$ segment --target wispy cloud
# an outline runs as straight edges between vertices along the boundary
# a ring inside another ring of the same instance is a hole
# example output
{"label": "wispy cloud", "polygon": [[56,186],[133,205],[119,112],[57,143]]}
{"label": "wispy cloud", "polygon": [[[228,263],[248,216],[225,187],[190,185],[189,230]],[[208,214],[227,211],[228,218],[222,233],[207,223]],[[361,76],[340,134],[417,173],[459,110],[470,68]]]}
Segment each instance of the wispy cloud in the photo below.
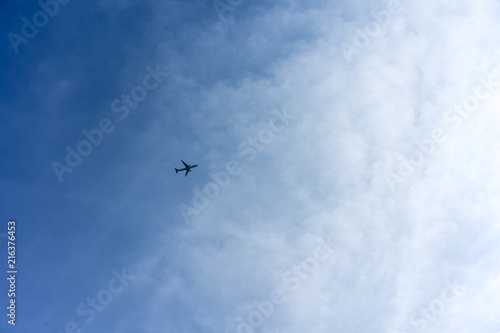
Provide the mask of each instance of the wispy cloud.
{"label": "wispy cloud", "polygon": [[[279,1],[274,3],[221,1],[233,9],[220,18],[213,2],[146,2],[133,0],[119,3],[102,1],[91,7],[76,1],[64,6],[30,42],[4,56],[6,85],[2,100],[2,187],[2,211],[17,218],[25,284],[19,284],[26,321],[19,317],[19,329],[58,331],[70,320],[81,326],[92,316],[75,314],[75,307],[95,311],[91,331],[286,332],[498,332],[498,287],[500,264],[498,257],[500,165],[497,66],[500,56],[497,40],[499,5],[493,1],[459,2],[452,7],[446,1],[394,2]],[[58,183],[51,162],[65,163],[66,145],[85,159],[77,170]],[[7,7],[5,35],[40,7],[36,4]],[[113,294],[110,267],[126,267],[136,277],[123,292]],[[199,165],[188,177],[176,177],[174,169],[181,159]],[[171,72],[158,83],[145,65],[161,64]],[[111,135],[94,132],[105,117],[116,126]],[[335,249],[327,259],[318,250],[317,237]],[[347,62],[343,42],[356,48]],[[287,300],[280,304],[278,288],[286,290]],[[86,301],[87,296],[96,299],[96,307]],[[87,145],[92,144],[92,153],[84,156]],[[370,43],[359,44],[365,34]]]}

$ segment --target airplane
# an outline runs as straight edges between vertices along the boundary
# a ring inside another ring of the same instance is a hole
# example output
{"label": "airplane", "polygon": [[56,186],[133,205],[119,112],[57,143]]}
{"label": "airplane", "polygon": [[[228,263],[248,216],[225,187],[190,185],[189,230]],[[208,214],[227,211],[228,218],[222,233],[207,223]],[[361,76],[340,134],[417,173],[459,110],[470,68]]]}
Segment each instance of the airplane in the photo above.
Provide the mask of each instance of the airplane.
{"label": "airplane", "polygon": [[186,177],[189,172],[190,172],[192,168],[197,167],[197,165],[191,165],[191,166],[186,163],[185,162],[181,160],[182,163],[184,164],[185,168],[179,169],[175,168],[176,174],[180,171],[186,171],[185,175]]}

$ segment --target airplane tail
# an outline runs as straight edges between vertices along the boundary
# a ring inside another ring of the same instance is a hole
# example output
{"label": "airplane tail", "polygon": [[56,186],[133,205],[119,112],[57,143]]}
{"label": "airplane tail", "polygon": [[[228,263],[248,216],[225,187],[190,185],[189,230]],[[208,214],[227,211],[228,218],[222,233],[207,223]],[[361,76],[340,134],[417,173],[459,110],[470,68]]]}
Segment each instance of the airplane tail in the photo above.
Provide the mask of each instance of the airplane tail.
{"label": "airplane tail", "polygon": [[176,174],[177,174],[179,170],[176,168],[175,167]]}

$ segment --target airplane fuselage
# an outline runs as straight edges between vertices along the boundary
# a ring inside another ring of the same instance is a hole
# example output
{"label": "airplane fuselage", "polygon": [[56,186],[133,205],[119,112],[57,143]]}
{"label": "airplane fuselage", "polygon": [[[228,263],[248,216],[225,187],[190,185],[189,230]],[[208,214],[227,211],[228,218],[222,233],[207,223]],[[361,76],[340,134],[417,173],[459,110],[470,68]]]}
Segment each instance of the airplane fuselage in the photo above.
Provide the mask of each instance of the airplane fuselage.
{"label": "airplane fuselage", "polygon": [[197,165],[193,165],[180,169],[177,170],[180,171],[184,171],[189,170],[189,171],[193,168],[199,166]]}
{"label": "airplane fuselage", "polygon": [[185,175],[186,177],[188,173],[191,172],[191,169],[198,166],[199,165],[189,165],[183,161],[181,159],[181,161],[184,165],[185,167],[181,169],[177,169],[177,168],[175,169],[176,173],[176,174],[180,171],[186,171]]}

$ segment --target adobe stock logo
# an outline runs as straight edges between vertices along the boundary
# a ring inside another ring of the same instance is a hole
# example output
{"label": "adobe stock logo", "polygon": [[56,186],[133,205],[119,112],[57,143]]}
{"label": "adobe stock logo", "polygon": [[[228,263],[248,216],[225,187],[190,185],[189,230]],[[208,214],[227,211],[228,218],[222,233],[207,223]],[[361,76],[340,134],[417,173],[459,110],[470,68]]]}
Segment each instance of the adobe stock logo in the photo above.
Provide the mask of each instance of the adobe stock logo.
{"label": "adobe stock logo", "polygon": [[264,324],[265,320],[271,317],[274,313],[277,305],[285,304],[293,293],[300,289],[302,282],[307,280],[318,269],[320,262],[326,262],[335,251],[323,238],[316,238],[317,246],[314,251],[312,256],[307,257],[298,264],[285,271],[282,275],[282,284],[270,292],[269,298],[261,301],[256,301],[252,303],[252,309],[245,318],[239,315],[236,319],[237,324],[236,333],[254,333],[258,328]]}
{"label": "adobe stock logo", "polygon": [[353,55],[358,53],[370,44],[371,40],[380,35],[383,31],[383,29],[389,26],[392,20],[393,15],[399,14],[401,10],[401,4],[399,0],[390,0],[387,5],[387,9],[384,9],[377,12],[370,12],[374,19],[366,23],[363,29],[357,28],[353,37],[351,43],[343,42],[341,45],[341,49],[345,58],[349,63],[352,59]]}
{"label": "adobe stock logo", "polygon": [[448,134],[459,129],[467,118],[468,119],[479,111],[482,104],[497,93],[500,87],[500,65],[496,65],[489,73],[485,73],[478,78],[479,83],[477,84],[472,92],[452,107],[444,111],[442,115],[443,125],[439,124],[432,129],[428,137],[415,144],[416,148],[409,153],[406,158],[401,155],[397,156],[398,164],[396,172],[385,172],[385,181],[392,191],[395,191],[397,185],[413,175],[418,168],[423,168],[424,165],[436,151],[438,146],[448,140]]}
{"label": "adobe stock logo", "polygon": [[134,280],[135,276],[128,275],[124,267],[120,272],[114,269],[110,271],[113,277],[109,279],[106,287],[99,290],[95,295],[95,297],[88,296],[85,301],[78,304],[75,310],[76,315],[84,318],[80,318],[80,322],[73,320],[67,321],[64,326],[64,330],[57,333],[81,333],[82,331],[86,331],[87,325],[94,321],[98,313],[101,313],[105,308],[113,302],[114,296],[123,292],[130,282]]}
{"label": "adobe stock logo", "polygon": [[427,306],[419,308],[419,312],[413,314],[410,321],[410,325],[417,327],[422,331],[428,328],[432,324],[437,322],[439,318],[443,316],[446,312],[447,308],[452,303],[460,296],[464,293],[465,289],[462,285],[458,284],[456,278],[453,284],[448,281],[445,282],[446,287],[442,289],[439,296],[429,302]]}
{"label": "adobe stock logo", "polygon": [[71,0],[49,0],[45,2],[43,0],[39,0],[38,4],[41,10],[34,13],[31,20],[24,16],[20,19],[23,23],[21,30],[21,35],[11,32],[6,35],[15,53],[19,53],[19,46],[21,43],[26,44],[38,34],[39,30],[47,25],[49,21],[49,17],[52,18],[58,14],[60,6],[66,4]]}
{"label": "adobe stock logo", "polygon": [[[97,127],[90,130],[83,129],[81,132],[85,138],[79,141],[74,148],[69,145],[65,147],[67,153],[64,162],[52,161],[51,166],[60,183],[63,181],[63,175],[70,173],[81,164],[84,158],[92,153],[95,148],[102,144],[106,134],[112,133],[117,128],[110,118],[104,117],[99,122]],[[141,83],[135,86],[131,89],[129,94],[122,93],[120,99],[116,99],[111,102],[110,107],[112,112],[118,114],[119,120],[124,121],[129,115],[131,110],[135,109],[149,96],[149,92],[151,92],[157,88],[169,74],[165,69],[161,70],[160,65],[156,65],[156,69],[146,66],[145,70],[148,74],[143,77]]]}
{"label": "adobe stock logo", "polygon": [[290,123],[290,120],[296,117],[287,111],[285,106],[282,111],[273,110],[274,115],[269,121],[268,125],[262,127],[255,137],[249,137],[238,145],[238,159],[232,159],[226,163],[226,168],[210,175],[213,180],[206,183],[201,189],[197,187],[193,190],[192,206],[182,202],[179,206],[179,210],[185,222],[190,224],[192,216],[196,216],[209,205],[211,201],[218,196],[222,189],[226,188],[230,183],[232,177],[239,175],[245,166],[250,162],[254,160],[259,152],[264,150],[266,146],[273,142],[275,135],[283,132]]}

